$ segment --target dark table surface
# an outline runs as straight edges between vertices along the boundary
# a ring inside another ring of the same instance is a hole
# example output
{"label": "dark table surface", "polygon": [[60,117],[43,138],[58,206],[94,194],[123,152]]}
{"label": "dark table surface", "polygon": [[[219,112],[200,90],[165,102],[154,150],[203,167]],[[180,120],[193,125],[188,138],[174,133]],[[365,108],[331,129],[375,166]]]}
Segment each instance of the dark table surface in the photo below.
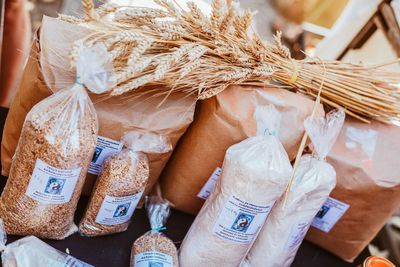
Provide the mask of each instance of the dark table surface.
{"label": "dark table surface", "polygon": [[[79,234],[75,234],[61,241],[49,240],[43,240],[48,244],[64,252],[68,249],[71,255],[81,260],[98,267],[110,267],[129,266],[130,254],[130,250],[133,243],[137,238],[149,230],[150,226],[146,215],[144,209],[137,209],[132,218],[132,222],[128,230],[122,233],[106,236],[90,238],[80,236]],[[315,266],[332,267],[337,267],[356,266],[362,262],[369,255],[366,248],[353,264],[347,263],[318,247],[304,240],[292,265],[294,267],[311,267]],[[191,224],[195,217],[173,209],[167,223],[167,229],[163,232],[174,241],[178,248]],[[88,197],[82,197],[79,203],[74,222],[78,223],[82,215],[88,201]],[[3,127],[8,110],[0,107],[0,132],[2,137]],[[0,190],[2,190],[6,182],[6,177],[0,177]],[[8,235],[8,243],[15,241],[20,237]]]}

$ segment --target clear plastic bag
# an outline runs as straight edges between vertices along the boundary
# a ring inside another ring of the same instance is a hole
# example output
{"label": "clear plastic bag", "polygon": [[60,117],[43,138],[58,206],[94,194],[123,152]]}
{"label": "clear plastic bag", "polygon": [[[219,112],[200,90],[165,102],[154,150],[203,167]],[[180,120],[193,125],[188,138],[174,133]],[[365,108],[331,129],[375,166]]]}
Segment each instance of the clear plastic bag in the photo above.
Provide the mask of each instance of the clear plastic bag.
{"label": "clear plastic bag", "polygon": [[257,135],[232,146],[226,152],[221,175],[216,185],[195,220],[185,238],[180,249],[179,259],[182,266],[238,266],[246,254],[251,243],[258,233],[276,200],[281,196],[285,189],[292,173],[292,168],[286,152],[276,135],[279,126],[280,114],[273,105],[256,107],[255,117],[257,121]]}
{"label": "clear plastic bag", "polygon": [[57,239],[62,239],[77,231],[77,227],[73,222],[74,213],[77,205],[94,149],[96,145],[98,126],[96,111],[83,85],[84,83],[90,90],[105,91],[110,84],[107,80],[109,70],[105,69],[107,57],[97,54],[104,50],[98,49],[94,50],[85,50],[80,56],[77,67],[78,75],[76,84],[71,88],[59,91],[35,105],[27,115],[13,160],[8,180],[0,199],[0,213],[4,222],[7,233],[19,235],[33,235],[44,238]]}
{"label": "clear plastic bag", "polygon": [[345,113],[341,110],[337,110],[327,114],[326,121],[323,117],[315,116],[311,116],[306,119],[304,123],[305,128],[312,142],[315,154],[313,155],[305,155],[301,157],[294,179],[289,191],[284,210],[283,208],[285,196],[284,194],[273,208],[269,216],[241,266],[289,267],[293,261],[300,245],[313,219],[330,193],[336,185],[336,173],[333,167],[324,160],[335,142],[344,122]]}
{"label": "clear plastic bag", "polygon": [[0,248],[2,263],[2,267],[38,267],[36,266],[45,267],[73,267],[77,266],[84,267],[93,267],[93,266],[85,263],[67,254],[61,252],[55,249],[34,236],[28,236],[20,239],[6,246],[7,237],[4,228],[2,220],[0,218]]}
{"label": "clear plastic bag", "polygon": [[145,153],[166,153],[172,149],[172,145],[168,138],[161,135],[145,132],[137,131],[128,132],[122,137],[122,141],[127,148],[118,153],[113,155],[106,159],[101,172],[97,180],[84,216],[79,225],[79,229],[81,233],[87,236],[94,236],[103,235],[121,232],[127,229],[134,211],[146,187],[149,176],[149,167],[148,160]]}
{"label": "clear plastic bag", "polygon": [[153,266],[175,267],[179,266],[177,250],[172,240],[162,233],[161,231],[165,229],[166,222],[170,213],[170,209],[168,203],[164,200],[157,196],[151,196],[147,198],[146,205],[147,213],[150,221],[151,231],[149,231],[137,239],[132,246],[130,267]]}

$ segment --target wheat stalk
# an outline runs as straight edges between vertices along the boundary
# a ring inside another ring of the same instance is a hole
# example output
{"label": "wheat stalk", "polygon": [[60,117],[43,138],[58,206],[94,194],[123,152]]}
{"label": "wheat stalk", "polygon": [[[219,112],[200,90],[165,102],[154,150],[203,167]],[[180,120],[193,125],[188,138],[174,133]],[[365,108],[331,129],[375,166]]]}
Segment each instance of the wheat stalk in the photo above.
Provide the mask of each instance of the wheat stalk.
{"label": "wheat stalk", "polygon": [[[193,1],[187,3],[188,10],[183,9],[175,3],[164,0],[154,0],[160,8],[145,8],[129,6],[102,5],[96,13],[90,0],[83,0],[86,16],[80,19],[82,27],[88,27],[94,34],[76,42],[71,51],[72,67],[82,48],[92,46],[99,42],[105,43],[115,66],[118,85],[106,94],[116,95],[132,92],[128,95],[148,94],[150,87],[153,94],[156,89],[167,95],[173,90],[196,95],[200,99],[211,97],[233,84],[251,84],[257,86],[263,86],[267,80],[280,83],[282,87],[291,89],[315,99],[318,95],[320,84],[325,81],[320,96],[321,102],[335,108],[343,108],[347,114],[365,121],[375,119],[384,122],[400,121],[400,93],[399,88],[400,74],[383,70],[378,66],[366,66],[333,61],[308,58],[304,60],[293,60],[287,47],[282,45],[279,31],[274,38],[274,43],[264,43],[250,27],[252,14],[249,10],[243,13],[238,8],[238,3],[213,0],[212,13],[208,16],[203,14]],[[77,19],[61,16],[62,20],[78,24]]]}

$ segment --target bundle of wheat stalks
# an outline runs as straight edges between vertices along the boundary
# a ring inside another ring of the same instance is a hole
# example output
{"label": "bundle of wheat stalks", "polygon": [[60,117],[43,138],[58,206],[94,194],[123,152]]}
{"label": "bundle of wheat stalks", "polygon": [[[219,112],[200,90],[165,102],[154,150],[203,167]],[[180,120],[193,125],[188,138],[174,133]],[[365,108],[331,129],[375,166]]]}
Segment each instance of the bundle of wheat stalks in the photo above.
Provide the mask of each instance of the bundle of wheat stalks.
{"label": "bundle of wheat stalks", "polygon": [[246,84],[261,85],[266,81],[277,81],[283,88],[292,89],[315,98],[322,84],[321,101],[331,107],[342,108],[350,115],[366,121],[373,119],[385,122],[391,122],[399,120],[400,109],[399,74],[385,71],[376,66],[372,67],[318,59],[293,60],[287,48],[280,43],[280,32],[274,38],[274,44],[265,44],[251,28],[252,13],[248,11],[241,13],[238,8],[238,4],[230,1],[218,0],[213,1],[211,14],[203,14],[194,2],[188,2],[186,7],[181,7],[177,3],[164,0],[154,0],[161,8],[148,8],[107,4],[95,9],[91,0],[82,0],[86,16],[79,18],[61,15],[59,19],[72,23],[79,24],[92,30],[92,34],[76,42],[71,51],[71,61],[73,66],[81,50],[102,42],[110,53],[116,72],[114,78],[117,85],[106,94],[110,95],[133,94],[159,93],[167,95],[174,90],[195,95],[200,99],[212,97],[232,84]]}

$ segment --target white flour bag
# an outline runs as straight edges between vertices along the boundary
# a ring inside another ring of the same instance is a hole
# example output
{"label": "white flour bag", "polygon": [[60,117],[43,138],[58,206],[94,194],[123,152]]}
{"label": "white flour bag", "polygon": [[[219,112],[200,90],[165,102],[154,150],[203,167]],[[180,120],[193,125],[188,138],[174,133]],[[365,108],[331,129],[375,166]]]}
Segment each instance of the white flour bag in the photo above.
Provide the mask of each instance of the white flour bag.
{"label": "white flour bag", "polygon": [[0,218],[0,243],[1,261],[3,267],[60,267],[94,267],[56,249],[47,244],[34,236],[27,236],[11,243],[6,246],[7,236],[3,226],[3,222]]}
{"label": "white flour bag", "polygon": [[255,116],[257,123],[257,135],[232,146],[227,150],[224,161],[221,176],[211,194],[206,201],[191,227],[182,244],[179,259],[182,267],[199,266],[239,266],[246,254],[250,245],[260,230],[276,200],[281,196],[286,187],[292,171],[289,159],[282,145],[276,135],[276,131],[279,127],[280,114],[273,105],[256,107]]}
{"label": "white flour bag", "polygon": [[314,217],[320,209],[323,204],[336,184],[336,174],[334,168],[324,160],[330,150],[335,142],[344,122],[345,113],[341,110],[336,110],[327,114],[326,119],[318,116],[311,116],[306,119],[304,123],[305,128],[312,142],[314,149],[314,155],[305,155],[301,157],[294,179],[289,191],[284,209],[281,209],[284,203],[285,193],[280,199],[273,208],[269,216],[241,266],[274,267],[281,267],[290,266],[294,259],[298,249]]}

